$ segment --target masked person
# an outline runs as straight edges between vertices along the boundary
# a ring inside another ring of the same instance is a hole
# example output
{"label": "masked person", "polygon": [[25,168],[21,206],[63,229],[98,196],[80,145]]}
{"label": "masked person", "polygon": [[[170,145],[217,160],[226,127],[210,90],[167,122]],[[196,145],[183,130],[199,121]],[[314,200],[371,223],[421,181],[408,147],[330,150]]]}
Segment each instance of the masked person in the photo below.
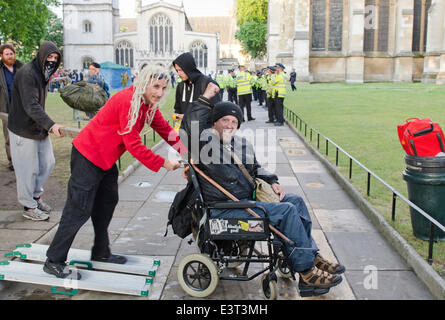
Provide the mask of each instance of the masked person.
{"label": "masked person", "polygon": [[[117,93],[105,104],[95,116],[73,141],[73,145],[71,157],[71,176],[68,184],[67,199],[58,229],[47,252],[47,259],[44,266],[44,271],[59,278],[65,278],[71,275],[71,271],[66,269],[66,261],[68,252],[77,233],[86,221],[91,217],[93,223],[95,236],[94,242],[91,252],[91,259],[97,261],[122,264],[126,262],[126,257],[112,254],[109,247],[108,228],[118,201],[118,171],[116,162],[126,150],[149,169],[156,172],[162,167],[169,171],[177,169],[180,165],[177,160],[168,160],[154,153],[143,145],[140,134],[146,123],[166,141],[177,150],[182,153],[186,151],[180,142],[177,134],[164,118],[159,110],[159,104],[169,84],[170,73],[160,67],[154,66],[146,66],[135,80],[132,86]],[[80,273],[76,276],[80,280]]]}
{"label": "masked person", "polygon": [[16,176],[18,201],[24,206],[23,216],[27,219],[38,221],[49,219],[50,206],[42,201],[43,186],[49,177],[54,167],[55,161],[51,141],[48,134],[52,133],[58,137],[62,136],[59,130],[62,126],[55,123],[45,111],[45,105],[50,77],[59,67],[61,60],[61,55],[56,45],[50,41],[42,43],[35,58],[18,71],[14,80],[12,94],[12,103],[9,111],[8,126],[10,140],[11,154]]}

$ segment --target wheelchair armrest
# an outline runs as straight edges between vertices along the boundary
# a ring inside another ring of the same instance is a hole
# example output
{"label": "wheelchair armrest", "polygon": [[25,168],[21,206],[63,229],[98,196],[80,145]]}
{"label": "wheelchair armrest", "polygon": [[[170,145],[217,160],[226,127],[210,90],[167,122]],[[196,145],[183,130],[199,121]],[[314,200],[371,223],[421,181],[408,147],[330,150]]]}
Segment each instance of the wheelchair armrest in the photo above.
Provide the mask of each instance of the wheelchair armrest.
{"label": "wheelchair armrest", "polygon": [[237,202],[221,202],[209,203],[209,208],[214,209],[239,209],[252,208],[256,208],[257,206],[255,201],[241,201]]}

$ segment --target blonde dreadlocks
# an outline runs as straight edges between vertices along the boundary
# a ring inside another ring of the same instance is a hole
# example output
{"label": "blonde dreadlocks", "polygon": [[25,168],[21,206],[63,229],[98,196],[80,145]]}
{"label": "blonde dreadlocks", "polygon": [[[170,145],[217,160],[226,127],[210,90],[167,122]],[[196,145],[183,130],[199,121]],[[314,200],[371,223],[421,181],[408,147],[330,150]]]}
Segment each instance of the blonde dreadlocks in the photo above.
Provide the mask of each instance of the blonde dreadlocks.
{"label": "blonde dreadlocks", "polygon": [[128,122],[124,133],[118,132],[122,135],[129,133],[139,118],[140,108],[143,103],[149,107],[145,116],[145,122],[150,126],[156,111],[165,101],[166,92],[158,104],[149,104],[149,101],[145,101],[144,95],[148,86],[152,86],[155,80],[165,79],[168,84],[170,76],[167,70],[160,66],[150,65],[146,65],[142,70],[133,83],[134,90],[128,115]]}

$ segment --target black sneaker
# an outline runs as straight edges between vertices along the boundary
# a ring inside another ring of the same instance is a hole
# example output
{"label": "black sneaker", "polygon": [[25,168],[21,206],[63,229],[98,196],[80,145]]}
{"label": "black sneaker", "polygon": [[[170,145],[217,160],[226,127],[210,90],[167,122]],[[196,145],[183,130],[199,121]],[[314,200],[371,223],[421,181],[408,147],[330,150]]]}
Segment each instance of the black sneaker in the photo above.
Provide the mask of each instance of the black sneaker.
{"label": "black sneaker", "polygon": [[81,275],[78,271],[73,272],[73,270],[70,270],[66,264],[62,263],[55,263],[51,262],[47,259],[44,265],[43,270],[47,273],[55,276],[58,278],[68,278],[76,280],[80,280],[81,279]]}
{"label": "black sneaker", "polygon": [[100,262],[111,263],[120,264],[124,264],[128,261],[127,260],[124,256],[111,254],[107,257],[98,257],[93,255],[91,256],[91,260],[97,261]]}

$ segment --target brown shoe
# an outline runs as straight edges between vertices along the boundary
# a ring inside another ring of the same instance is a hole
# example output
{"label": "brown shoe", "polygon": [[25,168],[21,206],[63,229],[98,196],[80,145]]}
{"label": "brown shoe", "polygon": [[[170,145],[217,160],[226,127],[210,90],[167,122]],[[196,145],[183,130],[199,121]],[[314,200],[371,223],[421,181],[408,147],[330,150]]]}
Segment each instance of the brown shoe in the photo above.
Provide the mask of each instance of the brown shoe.
{"label": "brown shoe", "polygon": [[314,266],[312,269],[304,273],[299,273],[299,277],[298,288],[302,297],[306,297],[311,296],[323,294],[328,292],[330,288],[335,286],[342,282],[342,277],[339,275],[333,275],[323,271]]}
{"label": "brown shoe", "polygon": [[314,265],[319,269],[323,271],[327,272],[331,274],[341,274],[345,272],[345,267],[342,265],[336,263],[332,263],[322,257],[321,255],[317,253],[314,260]]}

